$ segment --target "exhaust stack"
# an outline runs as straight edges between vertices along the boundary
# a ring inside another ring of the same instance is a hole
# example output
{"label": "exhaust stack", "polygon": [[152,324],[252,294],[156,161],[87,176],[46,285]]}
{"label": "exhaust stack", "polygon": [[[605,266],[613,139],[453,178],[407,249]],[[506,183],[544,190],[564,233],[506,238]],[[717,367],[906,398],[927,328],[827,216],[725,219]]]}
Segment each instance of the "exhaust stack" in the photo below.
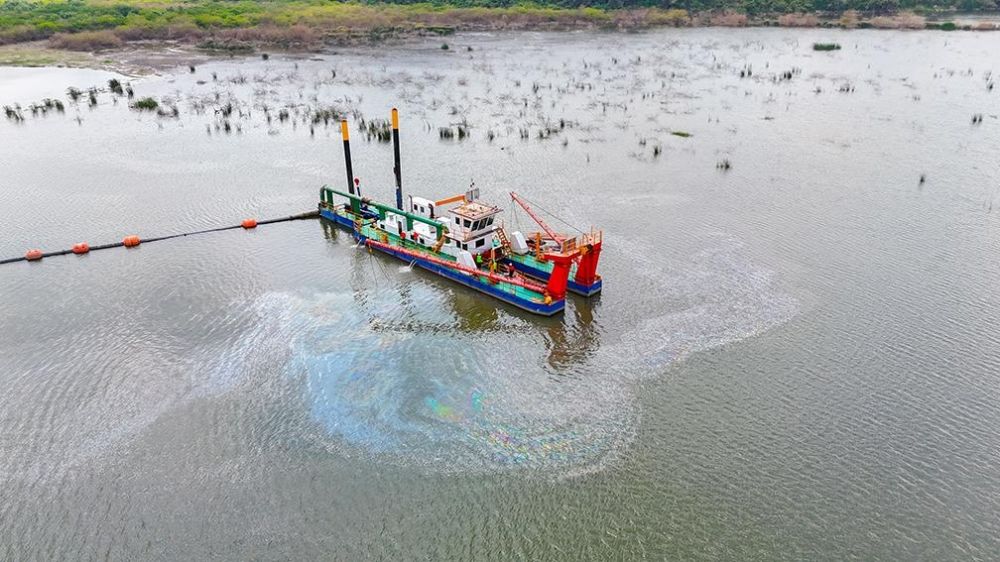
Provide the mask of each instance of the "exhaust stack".
{"label": "exhaust stack", "polygon": [[399,133],[399,118],[397,109],[393,108],[391,114],[392,134],[394,150],[394,171],[396,186],[396,206],[401,211],[403,210],[401,176]]}
{"label": "exhaust stack", "polygon": [[348,190],[351,195],[355,195],[355,182],[353,173],[350,149],[349,140],[349,131],[348,124],[346,119],[342,119],[341,123],[341,127],[343,142],[346,167]]}

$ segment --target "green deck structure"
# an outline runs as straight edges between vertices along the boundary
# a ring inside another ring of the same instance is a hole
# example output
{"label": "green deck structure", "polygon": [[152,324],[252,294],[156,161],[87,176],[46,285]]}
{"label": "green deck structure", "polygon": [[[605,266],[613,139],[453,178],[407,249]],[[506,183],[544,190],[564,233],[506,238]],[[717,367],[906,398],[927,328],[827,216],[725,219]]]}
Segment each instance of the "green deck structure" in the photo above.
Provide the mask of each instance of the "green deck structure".
{"label": "green deck structure", "polygon": [[[347,197],[358,204],[358,211],[354,211],[354,206],[336,208],[335,212],[354,221],[358,232],[361,236],[412,251],[425,253],[435,258],[457,263],[453,256],[443,253],[434,253],[424,246],[407,239],[402,238],[395,233],[384,230],[378,227],[374,219],[359,219],[360,207],[362,201],[367,208],[373,208],[385,207],[379,213],[380,219],[384,218],[384,213],[389,212],[405,216],[409,219],[431,225],[439,228],[439,234],[448,231],[441,224],[425,217],[400,211],[394,207],[376,204],[359,197],[349,195],[329,188],[323,187],[322,201],[332,208],[336,207],[329,194]],[[491,285],[495,288],[523,299],[540,301],[544,300],[544,294],[513,284],[501,281]],[[490,281],[486,275],[477,276],[480,281],[485,283]],[[550,271],[552,265],[546,264]]]}

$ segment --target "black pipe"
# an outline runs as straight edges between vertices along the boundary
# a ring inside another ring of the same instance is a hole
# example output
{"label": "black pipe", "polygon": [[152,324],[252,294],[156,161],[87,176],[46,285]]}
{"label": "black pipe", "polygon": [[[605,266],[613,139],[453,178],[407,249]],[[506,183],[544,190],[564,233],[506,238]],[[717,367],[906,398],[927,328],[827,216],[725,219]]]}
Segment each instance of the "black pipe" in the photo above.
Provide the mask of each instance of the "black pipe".
{"label": "black pipe", "polygon": [[[141,240],[142,244],[182,237],[223,231],[244,228],[241,223],[240,225],[225,226],[212,228],[191,232],[168,235],[150,238]],[[311,211],[295,215],[256,222],[257,226],[282,222],[315,218],[319,216],[319,211]],[[93,246],[89,248],[89,252],[125,246],[123,242],[112,243]],[[64,255],[72,253],[72,249],[42,253],[41,258],[45,258]],[[21,256],[5,259],[0,259],[0,265],[24,261],[29,261],[26,256]]]}
{"label": "black pipe", "polygon": [[341,120],[341,126],[345,158],[348,190],[351,195],[355,195],[354,178],[350,151],[349,138],[349,131],[346,119]]}
{"label": "black pipe", "polygon": [[396,198],[397,208],[402,211],[403,210],[402,199],[401,170],[401,164],[399,138],[399,125],[398,110],[394,107],[391,112],[392,120],[392,131],[394,150],[394,170],[396,186]]}

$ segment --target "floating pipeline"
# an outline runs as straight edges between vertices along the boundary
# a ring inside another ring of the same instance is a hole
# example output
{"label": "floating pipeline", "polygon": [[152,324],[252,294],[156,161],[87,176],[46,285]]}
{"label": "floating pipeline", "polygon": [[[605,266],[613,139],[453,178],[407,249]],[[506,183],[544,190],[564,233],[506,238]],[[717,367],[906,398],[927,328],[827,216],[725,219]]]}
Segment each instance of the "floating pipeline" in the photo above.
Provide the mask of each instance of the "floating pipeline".
{"label": "floating pipeline", "polygon": [[236,229],[252,229],[258,226],[283,222],[315,218],[319,217],[319,211],[312,211],[290,216],[259,221],[252,218],[245,219],[239,224],[196,231],[143,239],[136,235],[128,235],[121,242],[90,246],[85,242],[76,243],[71,249],[48,252],[44,252],[38,249],[28,250],[24,256],[0,259],[0,265],[24,261],[38,261],[44,258],[71,254],[82,255],[95,251],[120,247],[133,248],[143,244],[176,238]]}

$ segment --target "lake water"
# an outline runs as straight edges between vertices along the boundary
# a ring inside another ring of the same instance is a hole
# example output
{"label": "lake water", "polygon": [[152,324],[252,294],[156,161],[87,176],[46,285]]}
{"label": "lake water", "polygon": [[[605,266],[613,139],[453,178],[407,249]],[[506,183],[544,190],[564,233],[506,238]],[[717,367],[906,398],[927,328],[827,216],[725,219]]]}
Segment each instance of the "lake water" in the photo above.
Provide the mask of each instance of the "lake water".
{"label": "lake water", "polygon": [[[1000,549],[1000,144],[995,34],[974,33],[692,28],[636,34],[586,33],[465,35],[314,55],[216,60],[129,80],[137,93],[178,108],[179,118],[137,112],[107,91],[71,104],[65,88],[106,87],[107,71],[0,68],[0,105],[21,104],[25,122],[0,121],[0,258],[47,250],[194,230],[315,210],[320,185],[346,183],[337,121],[312,123],[320,108],[350,114],[355,171],[367,195],[392,201],[392,145],[366,139],[356,125],[401,109],[403,189],[435,199],[476,187],[508,210],[507,225],[531,228],[506,195],[514,189],[569,225],[604,228],[603,295],[591,301],[571,297],[562,318],[538,319],[354,246],[350,237],[315,219],[0,267],[0,557],[7,559],[854,559],[994,559]],[[29,104],[59,96],[67,110],[32,116]],[[438,129],[467,124],[468,139],[441,140]],[[814,52],[816,42],[837,41],[842,51]]]}

